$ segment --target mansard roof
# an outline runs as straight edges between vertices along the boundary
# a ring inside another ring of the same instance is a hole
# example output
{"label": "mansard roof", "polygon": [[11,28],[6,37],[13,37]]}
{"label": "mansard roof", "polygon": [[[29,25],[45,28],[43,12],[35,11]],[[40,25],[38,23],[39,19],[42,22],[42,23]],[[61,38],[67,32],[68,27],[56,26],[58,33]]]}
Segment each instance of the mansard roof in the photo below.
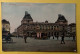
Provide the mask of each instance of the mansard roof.
{"label": "mansard roof", "polygon": [[3,18],[2,23],[5,23],[10,24],[9,21],[8,21],[4,19]]}
{"label": "mansard roof", "polygon": [[70,26],[76,26],[76,23],[72,23],[70,24],[68,25]]}
{"label": "mansard roof", "polygon": [[25,14],[23,18],[24,19],[32,19],[31,15],[26,11],[25,10]]}
{"label": "mansard roof", "polygon": [[59,14],[58,17],[57,23],[58,22],[62,21],[63,22],[67,22],[67,21],[63,15]]}

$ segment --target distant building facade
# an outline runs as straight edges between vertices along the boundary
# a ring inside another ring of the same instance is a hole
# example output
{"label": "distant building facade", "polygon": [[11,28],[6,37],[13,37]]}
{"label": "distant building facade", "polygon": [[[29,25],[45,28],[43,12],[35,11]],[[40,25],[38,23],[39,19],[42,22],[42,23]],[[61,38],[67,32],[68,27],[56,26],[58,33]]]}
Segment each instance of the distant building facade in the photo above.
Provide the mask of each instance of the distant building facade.
{"label": "distant building facade", "polygon": [[72,23],[68,25],[68,34],[71,36],[76,36],[76,24],[74,23]]}
{"label": "distant building facade", "polygon": [[36,36],[38,38],[48,37],[53,36],[62,36],[63,33],[63,31],[66,37],[67,31],[68,22],[63,15],[59,14],[58,17],[57,21],[54,23],[50,23],[46,20],[45,22],[33,22],[33,20],[30,14],[26,11],[25,10],[25,14],[21,22],[21,24],[17,29],[17,35],[20,36],[25,36],[23,35],[34,37],[32,36]]}
{"label": "distant building facade", "polygon": [[12,34],[12,36],[17,36],[17,29],[15,29],[15,30]]}
{"label": "distant building facade", "polygon": [[10,34],[10,25],[9,21],[8,21],[4,19],[2,21],[2,35],[8,35],[9,32]]}

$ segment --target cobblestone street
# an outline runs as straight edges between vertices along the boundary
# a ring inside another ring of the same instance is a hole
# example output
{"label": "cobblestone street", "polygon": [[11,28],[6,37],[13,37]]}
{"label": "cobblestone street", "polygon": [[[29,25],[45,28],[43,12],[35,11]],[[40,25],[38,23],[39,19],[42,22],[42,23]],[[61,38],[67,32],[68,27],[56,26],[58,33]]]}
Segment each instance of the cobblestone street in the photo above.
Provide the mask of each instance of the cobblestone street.
{"label": "cobblestone street", "polygon": [[20,38],[12,37],[13,41],[13,43],[8,43],[4,42],[2,43],[3,45],[2,44],[3,49],[2,47],[3,51],[76,51],[76,41],[72,41],[72,36],[71,38],[67,37],[65,39],[65,44],[60,44],[61,42],[60,38],[61,40],[60,36],[58,41],[55,37],[53,40],[51,36],[51,38],[47,40],[43,40],[31,38],[28,37],[27,39],[27,43],[24,43],[24,39],[19,37]]}

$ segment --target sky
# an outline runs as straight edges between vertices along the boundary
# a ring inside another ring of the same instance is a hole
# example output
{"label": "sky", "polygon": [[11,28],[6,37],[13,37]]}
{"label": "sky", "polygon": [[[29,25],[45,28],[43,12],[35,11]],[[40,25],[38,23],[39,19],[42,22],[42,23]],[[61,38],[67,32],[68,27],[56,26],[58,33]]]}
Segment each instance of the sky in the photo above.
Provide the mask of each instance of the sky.
{"label": "sky", "polygon": [[67,20],[68,20],[68,24],[73,23],[75,23],[76,19],[76,13],[75,15],[76,10],[75,12],[76,8],[75,6],[77,6],[73,3],[2,3],[2,7],[1,5],[2,11],[2,19],[5,19],[10,22],[10,29],[11,27],[10,31],[11,33],[14,32],[16,28],[20,25],[21,25],[21,21],[23,18],[25,14],[25,11],[27,11],[31,16],[34,22],[45,22],[47,19],[49,23],[55,23],[55,22],[58,18],[58,14],[60,14],[64,15]]}

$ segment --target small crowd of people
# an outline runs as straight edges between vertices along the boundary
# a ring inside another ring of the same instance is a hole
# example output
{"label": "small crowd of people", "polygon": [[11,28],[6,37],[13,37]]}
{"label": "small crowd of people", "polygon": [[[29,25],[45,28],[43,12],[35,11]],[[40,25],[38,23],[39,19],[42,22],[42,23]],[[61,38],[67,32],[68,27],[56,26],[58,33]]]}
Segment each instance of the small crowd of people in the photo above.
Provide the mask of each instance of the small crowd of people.
{"label": "small crowd of people", "polygon": [[[65,34],[63,33],[62,32],[61,40],[61,44],[65,44],[64,37],[65,39]],[[11,41],[10,33],[7,34],[9,35],[5,37],[6,42],[8,42],[10,40]],[[27,36],[29,36],[25,34],[23,37],[24,38],[24,42],[27,43]],[[75,36],[73,36],[73,41],[75,41]],[[55,36],[57,39],[58,41],[59,36]],[[53,38],[54,40],[54,35]],[[49,38],[50,38],[50,37],[49,36]]]}
{"label": "small crowd of people", "polygon": [[[61,44],[65,44],[64,37],[65,39],[65,34],[63,33],[61,37]],[[24,42],[27,43],[27,35],[24,35]],[[73,36],[73,41],[75,41],[75,36]],[[55,37],[57,38],[58,41],[59,36]],[[53,38],[54,40],[54,37]]]}

